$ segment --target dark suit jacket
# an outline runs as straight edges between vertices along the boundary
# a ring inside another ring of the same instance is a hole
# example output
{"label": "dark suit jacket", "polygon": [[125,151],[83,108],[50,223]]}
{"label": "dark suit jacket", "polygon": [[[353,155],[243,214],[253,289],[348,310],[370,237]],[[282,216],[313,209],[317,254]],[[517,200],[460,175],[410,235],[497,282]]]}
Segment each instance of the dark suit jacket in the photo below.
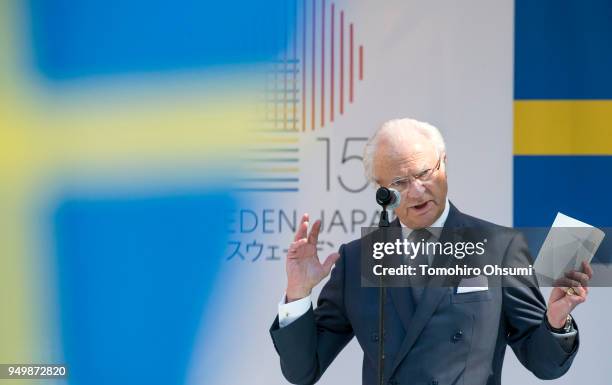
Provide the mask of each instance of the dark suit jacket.
{"label": "dark suit jacket", "polygon": [[[541,379],[554,379],[564,374],[569,368],[576,354],[579,343],[577,334],[572,347],[563,349],[559,336],[551,332],[544,321],[546,306],[537,284],[533,282],[509,282],[491,287],[486,291],[457,294],[453,287],[426,287],[416,307],[409,288],[387,288],[384,381],[389,384],[443,384],[488,385],[500,384],[502,367],[506,346],[510,346],[523,365]],[[364,352],[362,371],[363,384],[377,385],[379,288],[361,287],[360,272],[360,240],[355,240],[340,247],[340,257],[318,299],[318,305],[286,327],[279,328],[277,316],[270,330],[274,345],[280,357],[281,368],[286,380],[296,384],[311,384],[317,381],[340,351],[355,336]],[[515,230],[499,226],[461,213],[452,204],[440,240],[449,239],[451,229],[463,227],[478,228],[488,239],[488,258],[498,259],[490,263],[501,263],[513,258],[525,266],[530,263],[531,257],[523,236]]]}

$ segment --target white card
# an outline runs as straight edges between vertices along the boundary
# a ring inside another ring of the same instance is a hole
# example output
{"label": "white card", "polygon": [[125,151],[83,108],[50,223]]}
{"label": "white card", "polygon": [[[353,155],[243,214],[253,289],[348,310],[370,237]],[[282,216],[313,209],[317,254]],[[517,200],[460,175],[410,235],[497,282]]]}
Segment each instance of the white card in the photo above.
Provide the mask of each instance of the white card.
{"label": "white card", "polygon": [[565,273],[571,270],[576,270],[580,271],[582,262],[590,263],[601,243],[605,235],[603,231],[559,212],[556,217],[548,234],[538,254],[534,267],[537,273],[555,280],[563,277]]}

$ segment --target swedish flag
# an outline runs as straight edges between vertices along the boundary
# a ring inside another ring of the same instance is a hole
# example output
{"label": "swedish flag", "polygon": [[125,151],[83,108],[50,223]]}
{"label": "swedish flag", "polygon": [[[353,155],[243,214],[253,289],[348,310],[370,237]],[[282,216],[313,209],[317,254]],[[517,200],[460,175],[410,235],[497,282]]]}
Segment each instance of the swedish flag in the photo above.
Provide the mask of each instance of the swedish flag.
{"label": "swedish flag", "polygon": [[515,5],[514,150],[514,226],[550,226],[558,210],[597,226],[610,226],[612,222],[612,201],[610,197],[612,170],[612,26],[612,3],[605,0],[594,0],[582,2],[567,0],[516,0]]}

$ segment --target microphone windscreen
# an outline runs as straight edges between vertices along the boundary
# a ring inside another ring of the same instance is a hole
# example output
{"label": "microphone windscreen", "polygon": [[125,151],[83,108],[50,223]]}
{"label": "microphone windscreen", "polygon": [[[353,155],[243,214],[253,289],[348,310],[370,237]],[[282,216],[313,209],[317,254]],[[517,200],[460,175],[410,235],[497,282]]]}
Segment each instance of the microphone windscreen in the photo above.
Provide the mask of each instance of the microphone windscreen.
{"label": "microphone windscreen", "polygon": [[391,210],[396,208],[399,207],[401,200],[401,196],[400,192],[392,188],[389,189],[389,191],[394,195],[394,199],[393,197],[391,204],[390,203],[386,208]]}

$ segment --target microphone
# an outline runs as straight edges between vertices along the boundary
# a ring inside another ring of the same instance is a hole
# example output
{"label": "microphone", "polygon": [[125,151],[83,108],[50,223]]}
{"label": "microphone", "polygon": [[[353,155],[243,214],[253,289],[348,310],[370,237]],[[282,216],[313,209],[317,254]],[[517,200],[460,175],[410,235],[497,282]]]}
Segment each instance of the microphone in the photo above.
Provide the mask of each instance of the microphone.
{"label": "microphone", "polygon": [[380,214],[379,227],[389,227],[389,225],[387,209],[393,209],[398,207],[401,200],[401,196],[400,192],[392,188],[380,187],[376,193],[376,200],[378,204],[382,206],[382,210]]}
{"label": "microphone", "polygon": [[[387,237],[385,229],[390,227],[388,216],[387,209],[393,209],[399,206],[401,199],[401,195],[398,190],[381,187],[376,191],[376,200],[378,204],[382,206],[382,210],[380,214],[379,224],[379,228],[382,228],[382,237],[385,241]],[[383,282],[383,276],[380,277],[379,296],[379,320],[378,330],[379,334],[378,349],[378,385],[384,385],[384,366],[385,357],[384,353],[385,319],[385,311],[386,289],[385,282]]]}
{"label": "microphone", "polygon": [[401,194],[397,190],[384,187],[380,187],[376,193],[376,200],[379,205],[383,206],[383,209],[393,209],[398,207],[401,201]]}

